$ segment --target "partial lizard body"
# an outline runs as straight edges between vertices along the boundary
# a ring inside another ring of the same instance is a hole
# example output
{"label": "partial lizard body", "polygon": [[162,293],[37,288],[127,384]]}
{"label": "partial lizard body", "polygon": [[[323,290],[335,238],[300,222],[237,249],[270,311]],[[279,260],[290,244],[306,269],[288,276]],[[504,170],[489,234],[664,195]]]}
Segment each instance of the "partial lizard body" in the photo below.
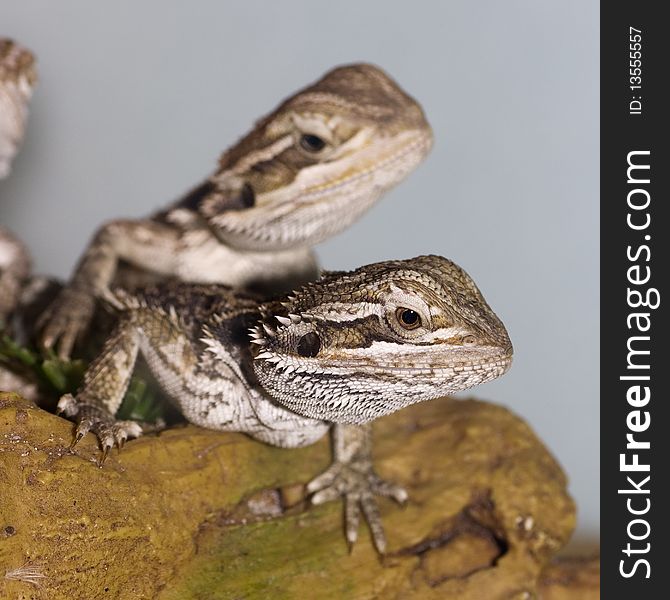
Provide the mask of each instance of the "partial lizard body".
{"label": "partial lizard body", "polygon": [[[19,148],[24,135],[28,111],[28,104],[36,81],[35,62],[32,53],[9,39],[0,38],[0,179],[6,177],[10,172],[13,159]],[[0,326],[5,323],[19,298],[22,285],[30,271],[30,260],[26,247],[9,231],[0,225]]]}
{"label": "partial lizard body", "polygon": [[[28,113],[28,105],[36,80],[35,60],[32,53],[12,40],[0,37],[0,180],[10,173],[12,162],[21,144],[24,135]],[[8,330],[10,320],[19,302],[30,274],[31,262],[26,246],[11,232],[0,224],[0,334]],[[18,375],[0,364],[0,390],[14,390],[30,398],[36,398],[37,389],[34,383]]]}
{"label": "partial lizard body", "polygon": [[[76,339],[89,324],[95,301],[112,283],[131,288],[138,272],[190,282],[217,283],[251,289],[285,291],[316,277],[318,272],[311,246],[343,230],[360,216],[387,190],[405,177],[424,158],[432,143],[432,133],[419,105],[379,68],[361,64],[335,68],[320,80],[285,101],[220,158],[219,168],[208,180],[165,211],[147,219],[110,222],[98,231],[68,284],[45,315],[42,342],[47,347],[58,346],[60,356],[69,357]],[[130,266],[130,279],[118,267],[122,262]]]}
{"label": "partial lizard body", "polygon": [[131,377],[138,353],[142,353],[161,386],[190,422],[213,429],[244,432],[266,443],[290,448],[313,443],[333,427],[335,459],[331,468],[309,484],[315,504],[345,496],[347,539],[355,542],[360,509],[369,522],[377,548],[383,553],[386,543],[373,495],[381,493],[402,502],[407,496],[403,489],[380,479],[372,470],[369,422],[411,404],[459,391],[502,375],[510,365],[513,350],[505,329],[465,271],[446,259],[431,255],[408,260],[376,263],[349,273],[331,273],[282,299],[258,303],[255,298],[219,285],[170,284],[131,293],[118,290],[108,298],[120,312],[119,323],[98,358],[92,363],[76,396],[66,395],[60,400],[58,409],[77,420],[75,443],[91,430],[100,439],[104,459],[111,448],[142,432],[138,423],[113,420]]}

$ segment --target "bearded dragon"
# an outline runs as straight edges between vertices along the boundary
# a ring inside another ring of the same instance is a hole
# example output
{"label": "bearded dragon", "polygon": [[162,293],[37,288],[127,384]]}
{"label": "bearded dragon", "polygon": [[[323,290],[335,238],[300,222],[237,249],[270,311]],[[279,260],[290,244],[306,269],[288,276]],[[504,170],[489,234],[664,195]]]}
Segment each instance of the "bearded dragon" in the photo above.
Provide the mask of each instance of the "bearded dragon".
{"label": "bearded dragon", "polygon": [[306,486],[315,505],[344,496],[346,536],[351,545],[356,541],[361,510],[370,527],[376,549],[383,554],[387,545],[374,495],[389,496],[402,503],[408,498],[404,488],[381,479],[372,468],[370,422],[416,402],[444,396],[502,376],[511,364],[512,346],[503,324],[490,308],[471,278],[453,262],[439,256],[423,256],[412,259],[371,264],[349,273],[328,273],[285,297],[260,303],[247,293],[216,285],[169,283],[131,293],[120,289],[110,292],[106,298],[120,313],[118,324],[99,355],[89,367],[77,395],[64,395],[57,408],[77,422],[73,446],[89,431],[96,435],[102,448],[101,465],[111,448],[143,433],[138,422],[114,420],[140,352],[164,391],[191,423],[211,429],[242,432],[271,445],[293,448],[313,443],[332,429],[334,454],[332,466]]}
{"label": "bearded dragon", "polygon": [[[91,319],[95,300],[112,284],[132,287],[139,271],[188,282],[217,283],[252,289],[286,291],[317,276],[318,272],[311,246],[340,232],[361,216],[386,191],[403,179],[426,155],[432,144],[432,132],[419,105],[379,68],[365,63],[335,68],[313,84],[287,99],[221,156],[216,172],[167,210],[146,219],[112,221],[101,228],[82,257],[67,287],[61,292],[43,318],[42,344],[48,348],[58,345],[59,356],[66,358]],[[121,262],[131,266],[130,272],[118,269]]]}
{"label": "bearded dragon", "polygon": [[[23,138],[28,112],[28,104],[36,81],[35,60],[31,52],[9,39],[0,38],[0,180],[10,173],[11,164]],[[26,247],[9,231],[0,225],[0,326],[2,326],[17,303],[23,283],[30,271],[30,259]]]}

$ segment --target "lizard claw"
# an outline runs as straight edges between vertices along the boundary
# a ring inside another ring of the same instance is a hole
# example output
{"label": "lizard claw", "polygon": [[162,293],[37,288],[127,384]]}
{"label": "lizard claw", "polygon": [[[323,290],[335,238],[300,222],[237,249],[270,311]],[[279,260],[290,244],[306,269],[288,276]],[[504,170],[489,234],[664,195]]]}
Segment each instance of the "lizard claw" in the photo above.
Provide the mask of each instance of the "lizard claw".
{"label": "lizard claw", "polygon": [[91,423],[89,419],[85,419],[80,421],[75,431],[75,435],[70,447],[72,451],[79,442],[80,442],[90,429]]}
{"label": "lizard claw", "polygon": [[103,468],[102,467],[109,453],[109,451],[111,447],[107,445],[103,445],[102,453],[99,460],[98,465],[99,468]]}
{"label": "lizard claw", "polygon": [[311,501],[315,506],[344,496],[345,520],[345,531],[350,553],[357,539],[361,513],[369,526],[374,544],[378,552],[383,555],[386,551],[387,545],[380,514],[374,495],[390,497],[402,504],[407,501],[408,495],[404,488],[381,479],[372,468],[357,469],[355,465],[335,462],[330,468],[307,484],[307,493],[313,493]]}

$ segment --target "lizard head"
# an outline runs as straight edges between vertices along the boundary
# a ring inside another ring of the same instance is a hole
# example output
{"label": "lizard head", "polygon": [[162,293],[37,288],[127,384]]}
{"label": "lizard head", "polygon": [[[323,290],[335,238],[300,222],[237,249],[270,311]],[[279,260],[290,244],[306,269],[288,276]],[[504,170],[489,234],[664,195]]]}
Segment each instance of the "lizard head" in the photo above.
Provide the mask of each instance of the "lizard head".
{"label": "lizard head", "polygon": [[255,373],[263,388],[280,403],[296,413],[313,418],[342,423],[363,423],[411,404],[463,390],[505,374],[511,363],[512,346],[505,327],[491,309],[470,277],[453,262],[439,256],[423,256],[413,259],[372,264],[348,273],[325,274],[319,281],[308,284],[283,301],[262,305],[262,322],[251,330]]}
{"label": "lizard head", "polygon": [[23,137],[27,115],[27,107],[36,79],[33,54],[18,45],[10,39],[0,38],[0,179],[9,174],[11,163],[18,149]]}
{"label": "lizard head", "polygon": [[258,122],[254,129],[220,157],[220,169],[210,178],[198,210],[227,244],[241,249],[274,250],[315,244],[341,231],[357,219],[387,190],[407,176],[424,157],[432,145],[432,133],[420,106],[380,69],[367,63],[335,68],[315,83],[287,99],[273,112]]}

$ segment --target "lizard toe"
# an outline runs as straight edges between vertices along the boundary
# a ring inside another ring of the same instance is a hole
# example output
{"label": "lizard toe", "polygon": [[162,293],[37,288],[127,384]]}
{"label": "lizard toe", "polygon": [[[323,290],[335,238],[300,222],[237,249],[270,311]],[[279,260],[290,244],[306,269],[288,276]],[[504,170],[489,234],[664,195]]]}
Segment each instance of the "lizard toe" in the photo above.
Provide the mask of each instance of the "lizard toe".
{"label": "lizard toe", "polygon": [[361,495],[360,502],[363,513],[370,529],[374,544],[379,554],[385,554],[387,545],[378,505],[372,493],[365,493]]}
{"label": "lizard toe", "polygon": [[72,417],[76,415],[79,411],[79,407],[77,402],[72,394],[64,394],[59,400],[56,411],[57,414],[63,414],[67,417]]}
{"label": "lizard toe", "polygon": [[112,425],[111,430],[116,444],[119,449],[123,447],[128,439],[140,437],[143,433],[143,427],[138,422],[125,420],[127,421],[117,421]]}
{"label": "lizard toe", "polygon": [[406,504],[409,496],[405,488],[403,487],[375,476],[375,478],[372,487],[374,494],[394,499],[397,503],[402,505]]}
{"label": "lizard toe", "polygon": [[349,551],[351,552],[356,541],[357,541],[360,518],[360,505],[357,498],[355,498],[351,495],[347,495],[345,498],[345,528],[347,541],[349,545]]}
{"label": "lizard toe", "polygon": [[324,472],[309,482],[306,487],[306,491],[311,494],[314,493],[315,495],[312,500],[314,504],[319,504],[313,499],[319,494],[315,494],[333,485],[340,475],[342,470],[342,464],[338,463],[334,463]]}
{"label": "lizard toe", "polygon": [[87,417],[80,419],[75,430],[74,438],[71,444],[70,448],[73,449],[83,438],[87,434],[91,428],[93,424],[93,420]]}

